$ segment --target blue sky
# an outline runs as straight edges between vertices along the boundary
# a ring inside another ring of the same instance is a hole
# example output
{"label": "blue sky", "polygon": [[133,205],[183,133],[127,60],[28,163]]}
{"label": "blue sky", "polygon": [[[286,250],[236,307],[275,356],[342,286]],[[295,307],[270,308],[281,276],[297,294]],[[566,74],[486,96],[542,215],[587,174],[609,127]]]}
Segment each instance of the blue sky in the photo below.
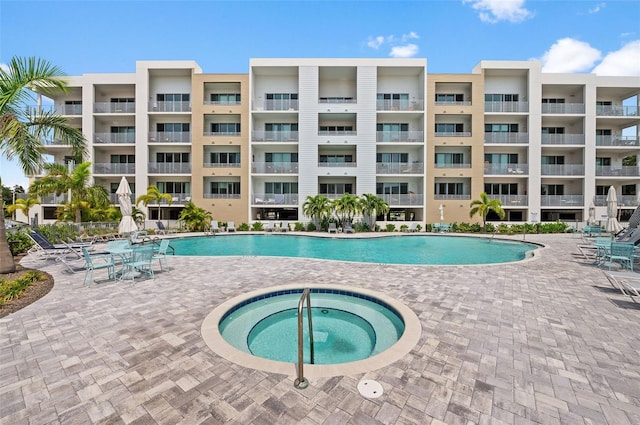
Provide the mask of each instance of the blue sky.
{"label": "blue sky", "polygon": [[[605,75],[640,75],[640,0],[597,1],[513,0],[365,1],[176,1],[150,0],[126,1],[54,1],[0,0],[0,67],[14,56],[37,56],[48,60],[68,74],[134,72],[136,60],[194,60],[208,73],[248,73],[249,58],[277,58],[294,57],[311,58],[348,57],[363,58],[414,57],[427,58],[429,73],[469,73],[480,60],[540,60],[546,72],[593,72]],[[15,166],[3,158],[0,162],[0,174],[4,185],[20,184],[26,187],[27,181]]]}

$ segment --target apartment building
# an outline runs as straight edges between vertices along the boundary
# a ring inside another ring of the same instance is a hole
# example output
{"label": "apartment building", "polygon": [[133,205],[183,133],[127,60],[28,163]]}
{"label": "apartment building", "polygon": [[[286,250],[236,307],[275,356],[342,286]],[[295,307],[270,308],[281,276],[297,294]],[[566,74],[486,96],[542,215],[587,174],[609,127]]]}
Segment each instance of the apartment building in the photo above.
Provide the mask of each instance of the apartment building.
{"label": "apartment building", "polygon": [[[153,184],[173,199],[144,209],[149,220],[175,220],[188,200],[212,212],[214,219],[239,223],[261,220],[308,221],[301,209],[306,197],[322,194],[333,200],[345,194],[377,194],[389,204],[390,212],[382,219],[399,224],[407,221],[438,222],[442,210],[444,222],[469,221],[469,203],[483,192],[502,201],[508,222],[563,221],[584,222],[593,203],[598,220],[606,215],[606,197],[609,186],[616,188],[623,222],[638,205],[640,137],[640,77],[605,77],[588,74],[545,74],[537,61],[482,61],[468,74],[428,74],[426,59],[251,59],[248,74],[205,74],[194,61],[139,61],[133,74],[89,74],[69,78],[70,92],[54,99],[54,107],[85,133],[90,143],[86,160],[92,161],[94,181],[106,187],[117,204],[115,191],[122,176],[127,177],[136,198]],[[65,196],[44,198],[38,212],[40,221],[55,221],[55,207]],[[46,142],[47,153],[58,163],[70,162],[69,148],[53,140]]]}

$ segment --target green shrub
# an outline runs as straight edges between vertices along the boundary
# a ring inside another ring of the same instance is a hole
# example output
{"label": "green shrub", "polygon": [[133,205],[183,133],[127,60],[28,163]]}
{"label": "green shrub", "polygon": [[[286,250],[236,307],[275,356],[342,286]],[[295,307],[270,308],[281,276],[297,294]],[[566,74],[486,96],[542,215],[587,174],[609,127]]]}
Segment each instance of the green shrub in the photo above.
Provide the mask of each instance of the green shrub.
{"label": "green shrub", "polygon": [[385,231],[388,232],[394,232],[396,231],[395,224],[391,223],[388,223],[387,222]]}
{"label": "green shrub", "polygon": [[303,231],[305,230],[305,226],[304,223],[298,222],[296,222],[294,227],[294,231]]}
{"label": "green shrub", "polygon": [[402,224],[400,227],[400,231],[404,232],[407,231],[409,226],[405,224]]}
{"label": "green shrub", "polygon": [[[237,228],[238,231],[249,231],[250,229],[249,225],[246,223],[241,223]],[[261,226],[261,223],[260,224]]]}
{"label": "green shrub", "polygon": [[264,227],[262,222],[259,221],[257,221],[253,223],[251,227],[251,230],[256,231],[262,231]]}
{"label": "green shrub", "polygon": [[4,305],[7,302],[17,298],[31,285],[36,282],[43,279],[45,275],[39,271],[29,271],[19,278],[14,280],[9,280],[0,278],[0,306]]}
{"label": "green shrub", "polygon": [[34,243],[25,232],[24,230],[20,229],[16,231],[11,231],[7,232],[7,241],[9,245],[12,255],[17,256],[15,255],[26,253],[28,249],[32,247]]}
{"label": "green shrub", "polygon": [[307,225],[307,231],[314,231],[316,230],[316,226],[313,222],[309,222]]}
{"label": "green shrub", "polygon": [[355,232],[366,232],[370,231],[368,224],[363,222],[357,222],[352,225],[352,226]]}

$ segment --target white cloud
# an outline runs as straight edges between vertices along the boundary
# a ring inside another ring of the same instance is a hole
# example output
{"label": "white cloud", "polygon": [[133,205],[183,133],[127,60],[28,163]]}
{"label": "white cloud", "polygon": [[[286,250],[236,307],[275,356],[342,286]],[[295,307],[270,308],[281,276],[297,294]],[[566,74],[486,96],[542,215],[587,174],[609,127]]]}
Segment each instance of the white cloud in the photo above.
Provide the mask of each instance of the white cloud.
{"label": "white cloud", "polygon": [[594,65],[602,56],[600,51],[592,47],[587,43],[570,38],[565,38],[559,40],[551,46],[549,50],[545,52],[541,60],[542,68],[543,72],[556,73],[569,73],[584,72],[590,70]]}
{"label": "white cloud", "polygon": [[384,37],[382,36],[378,36],[374,38],[370,38],[370,39],[367,44],[370,47],[374,49],[378,49],[384,42]]}
{"label": "white cloud", "polygon": [[593,69],[592,72],[599,75],[616,76],[640,76],[640,39],[629,43],[624,46],[619,50],[607,54],[598,66]]}
{"label": "white cloud", "polygon": [[478,11],[480,19],[484,22],[491,23],[496,23],[500,21],[508,21],[514,23],[519,23],[531,17],[532,13],[524,7],[525,0],[463,0],[463,3],[472,3],[472,8]]}
{"label": "white cloud", "polygon": [[407,34],[403,34],[401,40],[402,38],[402,42],[405,42],[411,39],[419,39],[419,37],[417,33],[412,31]]}
{"label": "white cloud", "polygon": [[409,44],[402,46],[395,46],[391,48],[390,56],[396,58],[407,58],[415,56],[419,50],[418,46],[414,44]]}
{"label": "white cloud", "polygon": [[8,72],[9,68],[7,64],[5,63],[0,63],[0,69],[1,69],[6,72]]}
{"label": "white cloud", "polygon": [[603,2],[598,4],[597,5],[590,9],[588,11],[589,14],[594,14],[599,12],[604,8],[606,7],[606,3]]}

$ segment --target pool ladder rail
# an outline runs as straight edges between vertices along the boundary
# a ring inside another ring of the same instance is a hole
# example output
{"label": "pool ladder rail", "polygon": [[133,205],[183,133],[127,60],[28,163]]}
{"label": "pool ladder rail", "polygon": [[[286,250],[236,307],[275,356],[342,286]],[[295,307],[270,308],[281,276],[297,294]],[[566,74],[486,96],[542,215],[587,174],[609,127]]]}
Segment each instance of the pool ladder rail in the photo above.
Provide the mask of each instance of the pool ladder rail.
{"label": "pool ladder rail", "polygon": [[298,353],[297,376],[294,382],[294,387],[298,389],[303,389],[307,388],[309,384],[308,380],[304,376],[304,361],[303,320],[303,312],[305,300],[307,307],[307,318],[309,331],[310,353],[310,364],[314,364],[314,347],[312,321],[312,315],[310,299],[310,288],[305,288],[303,291],[298,303],[297,315],[298,323]]}

